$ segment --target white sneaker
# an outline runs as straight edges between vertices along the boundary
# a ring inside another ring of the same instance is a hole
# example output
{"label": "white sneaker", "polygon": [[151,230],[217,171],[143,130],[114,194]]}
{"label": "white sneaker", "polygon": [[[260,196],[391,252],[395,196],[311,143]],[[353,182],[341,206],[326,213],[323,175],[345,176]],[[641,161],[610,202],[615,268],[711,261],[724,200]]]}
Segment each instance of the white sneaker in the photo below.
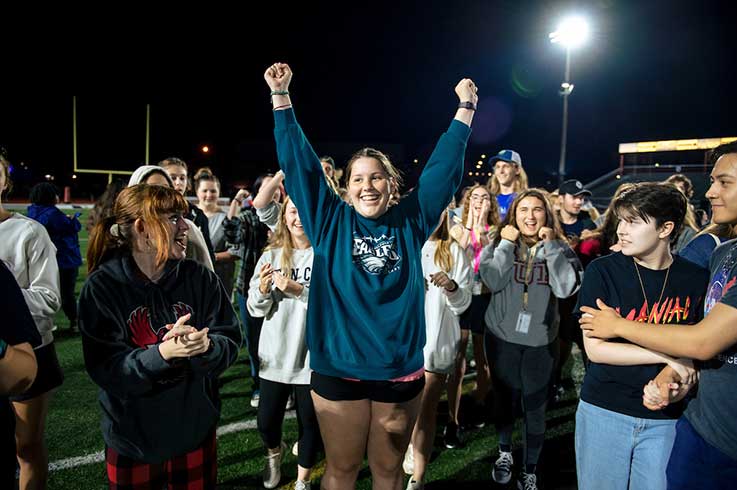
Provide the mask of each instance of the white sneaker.
{"label": "white sneaker", "polygon": [[511,452],[501,451],[500,450],[498,459],[495,461],[492,472],[492,477],[494,481],[500,484],[507,484],[510,480],[512,475],[513,459]]}
{"label": "white sneaker", "polygon": [[278,453],[267,455],[265,458],[265,463],[262,475],[263,484],[265,488],[270,489],[277,487],[281,478],[281,464],[283,455],[286,450],[286,444],[282,441],[280,445],[280,450]]}
{"label": "white sneaker", "polygon": [[[414,469],[414,458],[413,447],[411,443],[410,443],[405,453],[403,462],[402,467],[405,474],[409,475],[413,475]],[[410,479],[410,483],[412,482]]]}
{"label": "white sneaker", "polygon": [[295,400],[294,395],[293,393],[289,395],[289,396],[285,407],[287,411],[291,410],[295,408]]}
{"label": "white sneaker", "polygon": [[250,403],[251,407],[256,408],[258,408],[260,399],[260,395],[259,391],[254,391],[251,398]]}
{"label": "white sneaker", "polygon": [[294,445],[292,447],[292,453],[296,458],[298,455],[298,441],[295,441]]}
{"label": "white sneaker", "polygon": [[537,490],[538,488],[536,484],[536,474],[530,474],[522,472],[517,482],[517,490]]}
{"label": "white sneaker", "polygon": [[415,481],[410,478],[407,485],[406,490],[420,490],[424,489],[424,483]]}
{"label": "white sneaker", "polygon": [[311,485],[310,481],[296,480],[294,488],[294,490],[311,490]]}

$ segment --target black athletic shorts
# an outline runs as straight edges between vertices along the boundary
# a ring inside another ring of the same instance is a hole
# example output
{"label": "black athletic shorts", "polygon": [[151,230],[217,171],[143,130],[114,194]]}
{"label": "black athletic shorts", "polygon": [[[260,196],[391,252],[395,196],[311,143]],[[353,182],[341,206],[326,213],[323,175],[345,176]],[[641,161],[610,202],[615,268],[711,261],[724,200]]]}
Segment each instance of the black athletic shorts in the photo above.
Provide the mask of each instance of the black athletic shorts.
{"label": "black athletic shorts", "polygon": [[484,293],[486,294],[474,295],[473,294],[470,306],[459,316],[460,329],[469,330],[473,333],[480,334],[484,334],[486,330],[485,319],[485,314],[489,306],[491,297],[491,293]]}
{"label": "black athletic shorts", "polygon": [[323,375],[313,371],[311,379],[311,389],[321,397],[333,401],[352,401],[368,399],[372,401],[386,403],[403,403],[413,399],[422,392],[425,382],[424,376],[412,381],[401,382],[389,381],[356,381]]}
{"label": "black athletic shorts", "polygon": [[30,388],[25,392],[19,395],[9,397],[10,401],[20,402],[29,400],[48,392],[60,386],[63,381],[63,375],[56,352],[54,341],[34,350],[38,367],[36,378]]}

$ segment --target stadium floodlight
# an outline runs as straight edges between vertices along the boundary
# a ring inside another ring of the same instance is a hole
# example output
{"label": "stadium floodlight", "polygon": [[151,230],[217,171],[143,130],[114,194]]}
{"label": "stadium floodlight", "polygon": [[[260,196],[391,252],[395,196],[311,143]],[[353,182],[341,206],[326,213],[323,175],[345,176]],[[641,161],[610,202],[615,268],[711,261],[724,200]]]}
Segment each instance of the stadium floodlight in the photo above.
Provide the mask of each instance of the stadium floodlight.
{"label": "stadium floodlight", "polygon": [[588,39],[589,33],[589,26],[585,19],[579,16],[572,16],[564,19],[559,25],[556,31],[549,34],[550,43],[563,45],[566,49],[566,59],[564,80],[561,84],[559,93],[563,98],[563,118],[561,138],[561,149],[558,176],[560,184],[565,180],[565,176],[568,115],[568,98],[573,91],[574,85],[570,80],[571,54],[572,49],[580,46]]}
{"label": "stadium floodlight", "polygon": [[588,38],[589,32],[589,28],[588,24],[584,18],[577,16],[573,16],[564,19],[555,31],[549,34],[549,38],[551,43],[564,45],[567,49],[578,47],[583,44]]}

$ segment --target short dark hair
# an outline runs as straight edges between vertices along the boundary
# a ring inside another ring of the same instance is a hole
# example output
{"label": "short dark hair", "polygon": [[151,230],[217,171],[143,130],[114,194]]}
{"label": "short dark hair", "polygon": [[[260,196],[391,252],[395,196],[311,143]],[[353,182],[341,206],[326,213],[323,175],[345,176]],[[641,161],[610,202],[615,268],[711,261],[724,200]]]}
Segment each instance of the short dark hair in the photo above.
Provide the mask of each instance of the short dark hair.
{"label": "short dark hair", "polygon": [[684,186],[684,193],[688,199],[692,199],[694,192],[694,187],[692,181],[686,176],[682,174],[678,173],[679,174],[674,174],[667,178],[665,182],[670,183],[676,185],[680,183]]}
{"label": "short dark hair", "polygon": [[710,166],[714,166],[719,158],[724,155],[733,153],[737,154],[737,141],[732,141],[734,142],[726,143],[716,147],[709,152],[708,157],[708,162]]}
{"label": "short dark hair", "polygon": [[33,186],[30,192],[30,199],[32,204],[44,206],[55,206],[57,197],[59,194],[56,187],[49,182],[42,182]]}
{"label": "short dark hair", "polygon": [[625,191],[616,198],[613,204],[614,211],[620,220],[623,212],[640,217],[643,221],[648,222],[653,219],[657,228],[670,221],[675,225],[670,237],[671,242],[676,241],[684,222],[688,203],[685,196],[675,185],[668,183],[647,182],[634,184],[631,188]]}
{"label": "short dark hair", "polygon": [[331,167],[335,168],[335,163],[333,158],[329,156],[325,155],[326,156],[322,156],[320,159],[321,162],[325,162],[331,165]]}

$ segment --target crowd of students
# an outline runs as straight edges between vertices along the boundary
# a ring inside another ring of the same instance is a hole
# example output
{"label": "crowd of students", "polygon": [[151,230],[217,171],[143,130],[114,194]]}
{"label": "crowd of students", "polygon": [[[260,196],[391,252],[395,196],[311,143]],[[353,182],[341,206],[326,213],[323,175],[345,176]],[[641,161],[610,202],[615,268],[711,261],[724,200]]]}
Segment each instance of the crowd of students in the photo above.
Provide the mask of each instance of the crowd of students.
{"label": "crowd of students", "polygon": [[[733,488],[737,470],[737,424],[728,409],[735,396],[729,387],[737,375],[737,245],[732,240],[737,234],[737,143],[725,144],[711,151],[712,183],[706,195],[712,206],[712,223],[701,231],[689,202],[694,190],[687,178],[676,174],[663,183],[622,184],[603,215],[585,204],[590,192],[577,180],[564,181],[554,193],[529,186],[519,152],[504,149],[490,159],[494,177],[460,190],[466,146],[478,101],[477,86],[467,78],[457,84],[458,107],[413,189],[403,196],[401,176],[387,155],[371,147],[358,150],[345,164],[343,187],[331,157],[318,157],[298,122],[289,92],[292,71],[278,62],[263,74],[271,93],[279,173],[258,178],[252,191],[238,190],[225,211],[218,203],[222,185],[210,168],[199,169],[190,180],[188,165],[177,157],[137,168],[126,187],[111,185],[91,212],[86,281],[76,302],[73,290],[80,264],[78,215],[66,216],[55,206],[58,198],[50,183],[35,187],[27,217],[0,207],[0,276],[9,318],[0,331],[0,406],[3,446],[16,449],[20,489],[46,488],[48,461],[43,432],[52,392],[64,381],[53,343],[53,315],[61,308],[81,334],[86,370],[98,386],[109,488],[215,488],[217,480],[216,429],[220,415],[218,376],[235,362],[242,343],[247,347],[253,385],[250,403],[257,408],[257,425],[264,447],[263,487],[278,487],[285,450],[282,432],[286,409],[296,407],[299,438],[292,450],[298,459],[296,489],[311,489],[312,470],[323,452],[327,463],[320,488],[351,489],[366,458],[375,489],[423,489],[429,474],[440,398],[447,393],[449,411],[442,439],[447,449],[463,446],[464,430],[493,421],[499,436],[488,478],[524,490],[538,489],[538,464],[545,439],[547,406],[572,385],[562,374],[574,342],[580,347],[586,368],[576,413],[575,450],[579,489]],[[460,401],[469,339],[477,372],[468,420],[460,420]],[[522,461],[514,465],[512,433],[516,415],[523,417]],[[15,485],[16,460],[2,459],[2,488]],[[10,188],[9,163],[0,156],[0,196]],[[189,189],[197,195],[197,206],[184,198]]]}

